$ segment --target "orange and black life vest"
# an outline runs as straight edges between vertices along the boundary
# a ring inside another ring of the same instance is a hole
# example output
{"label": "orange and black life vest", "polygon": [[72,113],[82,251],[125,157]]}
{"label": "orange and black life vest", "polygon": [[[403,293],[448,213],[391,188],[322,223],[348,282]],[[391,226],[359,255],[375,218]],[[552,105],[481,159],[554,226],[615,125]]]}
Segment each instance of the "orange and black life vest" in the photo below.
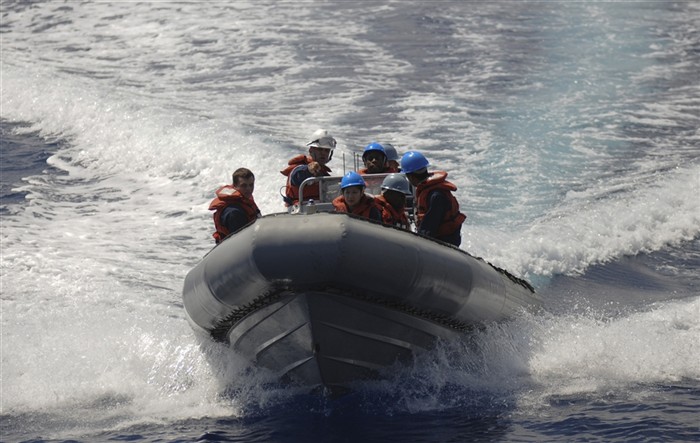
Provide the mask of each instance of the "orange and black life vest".
{"label": "orange and black life vest", "polygon": [[231,233],[227,227],[221,222],[221,216],[225,208],[234,204],[239,206],[245,213],[249,223],[260,216],[260,212],[253,198],[246,198],[237,190],[231,185],[225,185],[216,190],[216,198],[210,203],[209,210],[214,210],[213,218],[215,226],[215,231],[213,236],[217,244],[219,243],[227,236]]}
{"label": "orange and black life vest", "polygon": [[348,213],[366,218],[371,220],[371,210],[374,208],[380,212],[380,208],[375,205],[375,199],[365,194],[364,194],[357,205],[350,212],[343,195],[335,198],[332,203],[337,212]]}
{"label": "orange and black life vest", "polygon": [[[285,203],[288,207],[298,202],[299,198],[299,186],[295,186],[291,184],[291,175],[293,170],[300,165],[307,165],[314,161],[312,157],[302,154],[300,154],[289,160],[287,167],[280,171],[284,175],[287,177],[285,193],[286,194]],[[318,182],[304,187],[304,200],[313,199],[318,200],[320,192]],[[322,165],[323,175],[325,176],[329,176],[332,170],[325,165]]]}
{"label": "orange and black life vest", "polygon": [[383,194],[374,198],[375,203],[381,211],[382,217],[382,222],[385,224],[402,228],[408,230],[410,229],[410,223],[404,210],[398,211],[384,198]]}
{"label": "orange and black life vest", "polygon": [[445,236],[451,234],[460,229],[462,224],[466,219],[466,215],[460,212],[458,202],[452,193],[458,188],[449,181],[446,181],[447,173],[443,171],[434,171],[427,180],[418,185],[416,189],[416,194],[417,198],[416,205],[416,225],[419,230],[424,216],[428,210],[428,198],[432,191],[438,190],[444,192],[450,202],[450,208],[445,214],[438,229],[437,236]]}

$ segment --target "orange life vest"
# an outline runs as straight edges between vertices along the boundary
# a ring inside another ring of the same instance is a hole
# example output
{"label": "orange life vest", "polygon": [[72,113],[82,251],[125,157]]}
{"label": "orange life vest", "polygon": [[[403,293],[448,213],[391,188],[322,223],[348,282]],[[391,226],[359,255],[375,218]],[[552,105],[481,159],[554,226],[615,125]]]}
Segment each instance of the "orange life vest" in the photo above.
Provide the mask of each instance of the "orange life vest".
{"label": "orange life vest", "polygon": [[217,244],[219,243],[227,236],[231,233],[228,228],[223,225],[221,221],[221,215],[226,207],[235,204],[241,207],[245,212],[248,222],[255,220],[259,216],[260,212],[253,198],[246,198],[237,190],[231,185],[225,185],[216,190],[216,198],[210,203],[209,210],[214,210],[213,218],[215,226],[215,231],[213,236]]}
{"label": "orange life vest", "polygon": [[[291,184],[291,173],[297,166],[306,165],[314,161],[312,157],[302,154],[300,154],[289,160],[287,167],[280,171],[284,175],[287,177],[285,193],[288,200],[284,203],[288,206],[298,203],[299,197],[299,186],[295,186]],[[312,199],[319,200],[320,192],[318,182],[304,187],[304,200]],[[323,176],[329,176],[332,170],[325,165],[322,165]]]}
{"label": "orange life vest", "polygon": [[372,208],[376,208],[375,199],[365,194],[364,194],[357,205],[353,209],[352,211],[349,211],[344,196],[340,196],[335,198],[332,203],[337,212],[348,213],[360,216],[365,218],[370,219],[370,212]]}
{"label": "orange life vest", "polygon": [[416,189],[416,225],[419,229],[422,221],[428,209],[428,197],[433,190],[442,190],[447,195],[450,202],[450,208],[446,213],[438,229],[437,236],[443,236],[448,235],[461,228],[462,223],[466,220],[466,215],[460,212],[458,202],[452,193],[458,188],[449,181],[446,181],[447,173],[443,171],[434,171],[427,180],[418,185]]}
{"label": "orange life vest", "polygon": [[383,195],[381,195],[374,198],[374,201],[381,211],[383,224],[399,227],[408,230],[410,229],[410,224],[406,213],[402,210],[398,211],[387,201]]}

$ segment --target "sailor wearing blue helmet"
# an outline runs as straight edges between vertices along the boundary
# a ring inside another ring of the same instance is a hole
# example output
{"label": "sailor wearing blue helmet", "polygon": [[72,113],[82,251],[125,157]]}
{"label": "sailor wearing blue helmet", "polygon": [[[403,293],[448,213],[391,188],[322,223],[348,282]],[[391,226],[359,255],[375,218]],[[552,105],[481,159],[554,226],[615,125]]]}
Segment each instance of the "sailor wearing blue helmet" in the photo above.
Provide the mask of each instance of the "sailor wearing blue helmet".
{"label": "sailor wearing blue helmet", "polygon": [[447,173],[443,171],[428,172],[429,162],[423,154],[417,151],[407,151],[401,159],[401,167],[409,181],[415,188],[415,204],[416,225],[418,233],[458,246],[461,244],[461,226],[467,217],[459,211],[459,203],[452,193],[458,188],[446,179]]}
{"label": "sailor wearing blue helmet", "polygon": [[337,212],[342,212],[351,214],[379,222],[383,221],[380,210],[375,203],[374,198],[365,193],[366,183],[360,174],[354,171],[350,171],[341,178],[341,195],[334,199],[332,203]]}
{"label": "sailor wearing blue helmet", "polygon": [[379,142],[373,142],[365,146],[362,157],[365,167],[359,170],[359,174],[375,174],[380,173],[397,172],[390,169],[387,162],[387,156],[384,148]]}

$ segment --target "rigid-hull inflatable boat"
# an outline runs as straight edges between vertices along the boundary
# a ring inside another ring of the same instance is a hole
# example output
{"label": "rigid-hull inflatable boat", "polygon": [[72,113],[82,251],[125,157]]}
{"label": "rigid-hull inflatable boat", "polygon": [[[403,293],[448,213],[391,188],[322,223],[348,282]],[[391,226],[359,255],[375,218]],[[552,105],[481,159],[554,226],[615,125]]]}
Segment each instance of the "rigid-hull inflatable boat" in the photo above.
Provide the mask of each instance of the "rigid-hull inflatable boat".
{"label": "rigid-hull inflatable boat", "polygon": [[304,205],[303,211],[265,216],[230,236],[214,248],[187,274],[183,294],[184,306],[189,320],[195,330],[229,346],[255,363],[278,374],[281,381],[301,385],[343,388],[357,380],[381,377],[383,370],[398,362],[410,361],[416,353],[433,347],[438,339],[453,340],[480,324],[510,318],[522,310],[537,308],[541,301],[528,283],[456,247],[407,231],[375,223],[344,214],[325,212],[309,213],[309,207]]}

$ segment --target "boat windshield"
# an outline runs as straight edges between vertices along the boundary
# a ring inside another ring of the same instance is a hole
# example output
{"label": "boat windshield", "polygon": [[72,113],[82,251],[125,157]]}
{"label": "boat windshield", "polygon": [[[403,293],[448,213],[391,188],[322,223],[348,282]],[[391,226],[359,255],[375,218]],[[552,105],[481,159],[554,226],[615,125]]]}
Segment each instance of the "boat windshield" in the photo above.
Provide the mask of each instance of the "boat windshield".
{"label": "boat windshield", "polygon": [[[319,199],[312,202],[314,207],[311,211],[319,211],[332,212],[334,209],[331,202],[340,195],[340,183],[343,177],[337,176],[329,176],[327,177],[311,177],[305,180],[302,183],[299,189],[299,196],[301,204],[292,206],[288,209],[292,213],[306,213],[310,212],[308,208],[310,201],[304,197],[304,191],[306,187],[317,182],[319,186]],[[366,174],[362,176],[366,184],[365,192],[371,196],[377,196],[381,195],[381,186],[388,173],[380,174]],[[412,200],[409,196],[409,205]]]}
{"label": "boat windshield", "polygon": [[[328,177],[311,177],[307,179],[301,184],[299,192],[300,200],[305,201],[304,195],[304,188],[309,185],[315,183],[319,183],[320,199],[314,203],[331,203],[334,199],[340,195],[340,183],[343,177],[330,176]],[[372,196],[376,196],[381,195],[381,185],[384,179],[389,174],[383,173],[381,174],[366,174],[362,176],[366,184],[365,192]]]}

